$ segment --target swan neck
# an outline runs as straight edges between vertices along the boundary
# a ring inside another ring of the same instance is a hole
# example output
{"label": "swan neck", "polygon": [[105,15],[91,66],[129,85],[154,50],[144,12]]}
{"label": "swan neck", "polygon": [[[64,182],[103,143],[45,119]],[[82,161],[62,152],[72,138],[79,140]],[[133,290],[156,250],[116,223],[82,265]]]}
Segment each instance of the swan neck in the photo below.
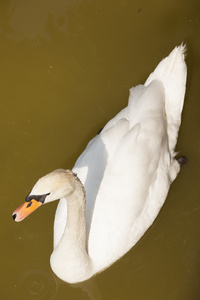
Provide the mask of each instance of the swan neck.
{"label": "swan neck", "polygon": [[77,185],[74,191],[70,196],[66,197],[67,205],[67,223],[65,231],[65,235],[69,238],[73,238],[78,242],[80,247],[86,248],[86,205],[85,192],[83,187],[81,183],[77,180]]}
{"label": "swan neck", "polygon": [[59,243],[55,249],[51,256],[51,266],[53,270],[62,280],[72,283],[83,281],[92,276],[94,272],[92,262],[87,252],[86,247],[86,206],[85,191],[81,182],[75,176],[75,188],[73,192],[69,195],[64,197],[67,202],[67,223],[62,237]]}

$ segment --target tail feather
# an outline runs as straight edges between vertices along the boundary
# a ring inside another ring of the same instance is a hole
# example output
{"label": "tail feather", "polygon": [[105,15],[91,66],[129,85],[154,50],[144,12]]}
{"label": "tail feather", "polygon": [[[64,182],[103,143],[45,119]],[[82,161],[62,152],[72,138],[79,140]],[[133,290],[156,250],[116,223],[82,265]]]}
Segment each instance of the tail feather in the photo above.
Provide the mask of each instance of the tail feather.
{"label": "tail feather", "polygon": [[182,44],[178,47],[175,47],[173,51],[164,59],[159,63],[154,72],[150,74],[145,83],[145,86],[149,85],[152,81],[156,79],[161,81],[164,87],[166,96],[165,101],[165,107],[167,119],[168,126],[169,146],[170,151],[173,152],[177,141],[178,131],[180,126],[181,120],[181,115],[183,107],[186,85],[187,69],[185,61],[186,46]]}

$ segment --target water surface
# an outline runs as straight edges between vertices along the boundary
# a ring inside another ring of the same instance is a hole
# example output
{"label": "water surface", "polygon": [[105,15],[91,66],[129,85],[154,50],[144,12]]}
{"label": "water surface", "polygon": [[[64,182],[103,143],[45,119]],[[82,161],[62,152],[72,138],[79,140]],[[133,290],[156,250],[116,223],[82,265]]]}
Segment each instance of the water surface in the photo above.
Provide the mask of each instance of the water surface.
{"label": "water surface", "polygon": [[[199,192],[200,141],[199,137],[200,123],[200,91],[199,87],[200,69],[200,3],[193,0],[147,1],[115,0],[117,1],[61,0],[24,1],[8,0],[0,3],[0,102],[1,162],[0,174],[1,190],[1,292],[1,299],[42,299],[66,299],[97,300],[102,299],[171,300],[196,300],[200,298],[200,215]],[[188,67],[187,92],[177,150],[188,156],[188,162],[172,185],[166,201],[156,221],[131,251],[106,271],[84,283],[77,285],[71,285],[61,282],[52,272],[49,265],[49,259],[52,249],[53,218],[56,207],[56,202],[43,207],[21,223],[17,224],[11,220],[12,211],[21,204],[37,179],[43,175],[57,168],[72,168],[77,158],[88,142],[108,120],[127,104],[128,92],[129,88],[144,81],[160,60],[184,40],[188,47],[187,63]]]}

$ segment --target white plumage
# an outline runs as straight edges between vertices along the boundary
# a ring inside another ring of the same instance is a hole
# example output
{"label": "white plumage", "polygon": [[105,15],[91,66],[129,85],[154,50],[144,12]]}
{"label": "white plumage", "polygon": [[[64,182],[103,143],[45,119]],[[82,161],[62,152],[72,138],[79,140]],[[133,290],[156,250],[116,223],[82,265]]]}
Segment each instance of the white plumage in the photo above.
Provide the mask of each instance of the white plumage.
{"label": "white plumage", "polygon": [[[174,150],[177,140],[178,132],[181,121],[181,114],[184,100],[187,70],[184,58],[185,47],[181,45],[173,50],[169,56],[162,60],[154,71],[148,78],[144,85],[139,85],[131,89],[127,107],[114,117],[95,138],[91,140],[83,153],[78,159],[72,171],[77,174],[85,189],[86,197],[86,213],[87,233],[85,238],[84,192],[78,179],[69,171],[58,170],[46,175],[38,181],[29,195],[51,194],[46,196],[45,203],[55,200],[62,196],[57,208],[54,225],[54,251],[51,258],[51,266],[55,273],[62,279],[72,283],[82,281],[87,279],[96,273],[106,268],[126,253],[141,237],[155,219],[165,200],[171,183],[176,177],[180,167],[176,159]],[[54,195],[54,189],[59,191]]]}

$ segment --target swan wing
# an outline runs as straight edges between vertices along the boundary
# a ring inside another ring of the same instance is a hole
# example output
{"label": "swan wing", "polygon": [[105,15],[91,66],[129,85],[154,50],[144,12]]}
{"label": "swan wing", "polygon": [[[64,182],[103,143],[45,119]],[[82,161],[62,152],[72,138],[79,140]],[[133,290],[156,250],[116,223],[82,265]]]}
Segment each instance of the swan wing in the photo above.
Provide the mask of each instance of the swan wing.
{"label": "swan wing", "polygon": [[[167,122],[164,108],[165,102],[165,98],[164,89],[161,82],[154,81],[148,86],[139,90],[142,92],[137,94],[139,98],[131,99],[134,101],[135,121],[129,121],[129,130],[121,138],[110,157],[102,179],[94,208],[89,238],[89,253],[97,265],[97,269],[104,268],[116,260],[129,250],[138,239],[142,236],[145,231],[152,223],[159,211],[165,199],[169,186],[170,178],[168,174],[170,167],[170,159],[168,151],[168,147]],[[159,179],[163,171],[168,179],[165,185],[160,187],[161,191],[156,190],[156,194],[163,194],[156,203],[156,205],[150,205],[154,196],[151,192],[155,190],[156,183]],[[135,231],[136,224],[140,224],[136,230]]]}

